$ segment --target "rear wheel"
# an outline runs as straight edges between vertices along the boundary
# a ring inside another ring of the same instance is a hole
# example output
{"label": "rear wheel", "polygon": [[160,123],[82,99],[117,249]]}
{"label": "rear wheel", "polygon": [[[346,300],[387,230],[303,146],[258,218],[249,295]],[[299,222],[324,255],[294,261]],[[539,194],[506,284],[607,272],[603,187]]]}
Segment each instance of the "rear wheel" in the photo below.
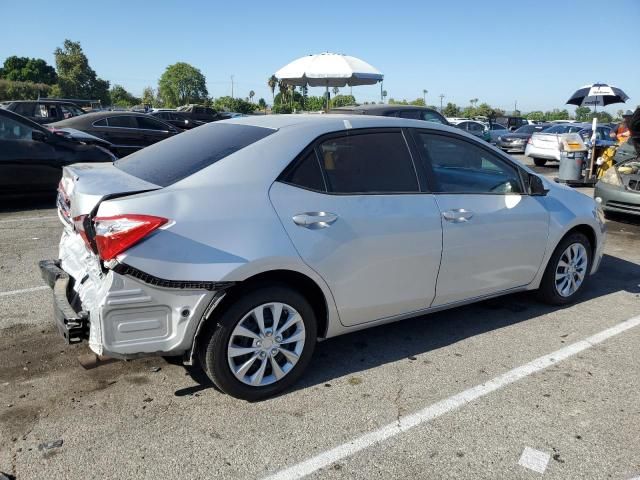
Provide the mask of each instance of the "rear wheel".
{"label": "rear wheel", "polygon": [[539,167],[545,166],[547,162],[547,160],[546,159],[538,158],[533,158],[534,164]]}
{"label": "rear wheel", "polygon": [[570,303],[576,298],[583,287],[591,268],[592,256],[592,247],[588,239],[584,234],[577,232],[565,237],[556,248],[546,268],[538,293],[541,300],[552,305],[562,305]]}
{"label": "rear wheel", "polygon": [[216,326],[211,324],[203,339],[200,350],[200,362],[209,377],[224,392],[235,397],[251,401],[263,399],[281,392],[295,383],[302,374],[312,357],[317,335],[315,314],[309,302],[298,292],[284,285],[256,288],[239,298],[223,313]]}

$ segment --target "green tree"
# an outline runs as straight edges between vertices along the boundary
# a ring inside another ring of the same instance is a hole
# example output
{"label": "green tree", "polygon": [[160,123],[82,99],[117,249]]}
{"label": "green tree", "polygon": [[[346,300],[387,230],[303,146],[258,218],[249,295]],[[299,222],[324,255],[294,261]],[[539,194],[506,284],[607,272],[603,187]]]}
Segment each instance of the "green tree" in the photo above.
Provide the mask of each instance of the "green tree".
{"label": "green tree", "polygon": [[258,105],[259,109],[264,110],[266,113],[267,106],[266,102],[264,98],[260,98],[258,101]]}
{"label": "green tree", "polygon": [[50,66],[42,59],[12,56],[6,58],[3,65],[0,69],[0,77],[10,81],[31,82],[52,85],[56,83],[57,79],[57,75],[54,67]]}
{"label": "green tree", "polygon": [[179,62],[167,67],[165,71],[159,79],[158,88],[158,95],[162,100],[164,105],[168,107],[176,107],[182,105],[194,103],[203,103],[207,101],[208,94],[205,77],[200,70],[187,63]]}
{"label": "green tree", "polygon": [[450,102],[449,101],[443,110],[443,113],[445,117],[459,117],[461,114],[461,109],[454,103]]}
{"label": "green tree", "polygon": [[258,105],[244,100],[240,98],[235,98],[228,96],[224,96],[216,99],[213,103],[213,107],[218,110],[222,111],[239,112],[237,113],[249,114],[254,112],[258,107]]}
{"label": "green tree", "polygon": [[133,95],[120,85],[115,84],[110,91],[111,104],[122,107],[129,107],[140,104],[142,102],[140,98],[138,98]]}
{"label": "green tree", "polygon": [[345,106],[352,105],[356,104],[355,98],[351,95],[336,95],[331,99],[330,106],[333,108]]}
{"label": "green tree", "polygon": [[408,105],[408,103],[406,99],[401,100],[397,100],[393,98],[390,98],[388,102],[388,104],[393,105]]}
{"label": "green tree", "polygon": [[309,96],[304,99],[304,109],[307,111],[319,111],[324,110],[325,105],[325,101],[323,97],[319,96]]}
{"label": "green tree", "polygon": [[32,100],[37,98],[40,96],[48,97],[52,88],[50,85],[30,82],[19,82],[0,79],[0,101],[9,100]]}
{"label": "green tree", "polygon": [[545,120],[549,121],[558,120],[568,120],[569,118],[569,114],[568,110],[564,109],[563,110],[555,109],[551,110],[553,111],[549,111],[545,112]]}
{"label": "green tree", "polygon": [[530,120],[537,121],[543,121],[545,120],[545,116],[544,112],[540,111],[533,111],[526,114],[526,118]]}
{"label": "green tree", "polygon": [[276,78],[274,74],[268,79],[267,83],[272,93],[272,100],[275,104],[275,89],[278,85],[278,81],[277,76]]}
{"label": "green tree", "polygon": [[333,87],[332,91],[334,96],[337,96],[339,93],[339,87],[335,86],[336,87]]}
{"label": "green tree", "polygon": [[156,103],[155,93],[153,88],[149,86],[148,86],[144,88],[142,96],[141,101],[142,104],[147,105],[154,106]]}
{"label": "green tree", "polygon": [[601,111],[594,114],[598,118],[598,123],[609,123],[613,121],[613,119],[612,115],[605,111]]}
{"label": "green tree", "polygon": [[58,75],[58,79],[57,84],[52,91],[53,95],[71,98],[92,99],[96,99],[106,104],[109,104],[109,82],[98,77],[96,73],[90,66],[87,58],[82,49],[80,43],[66,39],[63,44],[63,48],[57,48],[54,53]]}
{"label": "green tree", "polygon": [[590,121],[592,118],[592,113],[590,108],[588,107],[581,106],[576,108],[575,113],[575,119],[578,121],[583,122]]}
{"label": "green tree", "polygon": [[461,116],[465,118],[472,118],[476,116],[477,114],[477,109],[471,106],[468,106],[463,109],[461,113]]}
{"label": "green tree", "polygon": [[422,106],[426,106],[423,98],[418,98],[414,100],[410,102],[409,101],[409,105]]}
{"label": "green tree", "polygon": [[255,92],[252,90],[250,90],[249,95],[249,100],[251,103],[254,96],[255,96]]}

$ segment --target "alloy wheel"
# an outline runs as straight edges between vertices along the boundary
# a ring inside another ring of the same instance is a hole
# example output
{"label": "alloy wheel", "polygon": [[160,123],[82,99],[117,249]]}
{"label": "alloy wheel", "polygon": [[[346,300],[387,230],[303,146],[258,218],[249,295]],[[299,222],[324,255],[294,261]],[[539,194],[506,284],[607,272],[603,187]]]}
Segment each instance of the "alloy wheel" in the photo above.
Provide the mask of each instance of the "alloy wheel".
{"label": "alloy wheel", "polygon": [[282,379],[295,367],[303,351],[305,342],[305,326],[302,318],[296,310],[287,304],[276,302],[261,304],[249,312],[237,323],[230,336],[227,348],[227,357],[229,366],[234,376],[244,384],[256,387],[270,385]]}
{"label": "alloy wheel", "polygon": [[560,257],[556,268],[555,277],[555,288],[559,295],[566,298],[574,294],[580,287],[583,282],[587,272],[588,258],[586,248],[580,243],[574,243],[569,245]]}

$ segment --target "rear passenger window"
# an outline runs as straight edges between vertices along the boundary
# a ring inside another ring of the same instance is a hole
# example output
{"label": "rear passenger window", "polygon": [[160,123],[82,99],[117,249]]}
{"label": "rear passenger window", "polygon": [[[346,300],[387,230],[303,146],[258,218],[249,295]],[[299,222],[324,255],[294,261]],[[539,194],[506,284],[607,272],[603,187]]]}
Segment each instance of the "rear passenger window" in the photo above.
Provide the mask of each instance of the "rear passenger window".
{"label": "rear passenger window", "polygon": [[140,116],[136,117],[138,128],[150,130],[154,130],[165,131],[169,129],[165,124],[150,118]]}
{"label": "rear passenger window", "polygon": [[133,128],[137,128],[137,124],[133,116],[114,116],[107,119],[108,124],[110,127]]}
{"label": "rear passenger window", "polygon": [[328,190],[335,193],[355,194],[360,193],[399,193],[418,192],[419,188],[415,169],[404,138],[400,132],[382,132],[367,134],[359,134],[326,140],[320,145],[321,163],[326,173]]}
{"label": "rear passenger window", "polygon": [[429,160],[430,165],[426,165],[428,171],[432,170],[436,181],[435,191],[443,193],[475,193],[498,194],[523,193],[518,170],[514,166],[476,145],[468,141],[447,136],[422,133],[418,133],[416,138],[419,148],[422,149],[423,157]]}
{"label": "rear passenger window", "polygon": [[14,109],[14,112],[21,115],[26,116],[33,116],[34,114],[34,108],[35,104],[26,102],[24,103],[17,103]]}
{"label": "rear passenger window", "polygon": [[319,162],[318,161],[315,152],[313,150],[300,161],[293,168],[284,178],[284,182],[300,187],[318,191],[324,191],[325,189]]}

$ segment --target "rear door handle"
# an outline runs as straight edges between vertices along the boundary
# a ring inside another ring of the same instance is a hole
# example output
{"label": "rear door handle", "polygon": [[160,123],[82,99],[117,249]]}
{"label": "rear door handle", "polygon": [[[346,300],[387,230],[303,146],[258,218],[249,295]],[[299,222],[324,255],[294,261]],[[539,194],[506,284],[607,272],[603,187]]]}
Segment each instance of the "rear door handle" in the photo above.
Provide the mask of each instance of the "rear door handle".
{"label": "rear door handle", "polygon": [[292,217],[294,223],[299,226],[314,230],[315,229],[326,228],[330,226],[338,219],[338,215],[328,212],[320,211],[318,212],[307,212],[298,214]]}
{"label": "rear door handle", "polygon": [[465,209],[461,208],[462,209],[454,209],[446,211],[442,213],[443,218],[448,221],[454,223],[459,223],[466,222],[473,217],[473,212],[469,211]]}

